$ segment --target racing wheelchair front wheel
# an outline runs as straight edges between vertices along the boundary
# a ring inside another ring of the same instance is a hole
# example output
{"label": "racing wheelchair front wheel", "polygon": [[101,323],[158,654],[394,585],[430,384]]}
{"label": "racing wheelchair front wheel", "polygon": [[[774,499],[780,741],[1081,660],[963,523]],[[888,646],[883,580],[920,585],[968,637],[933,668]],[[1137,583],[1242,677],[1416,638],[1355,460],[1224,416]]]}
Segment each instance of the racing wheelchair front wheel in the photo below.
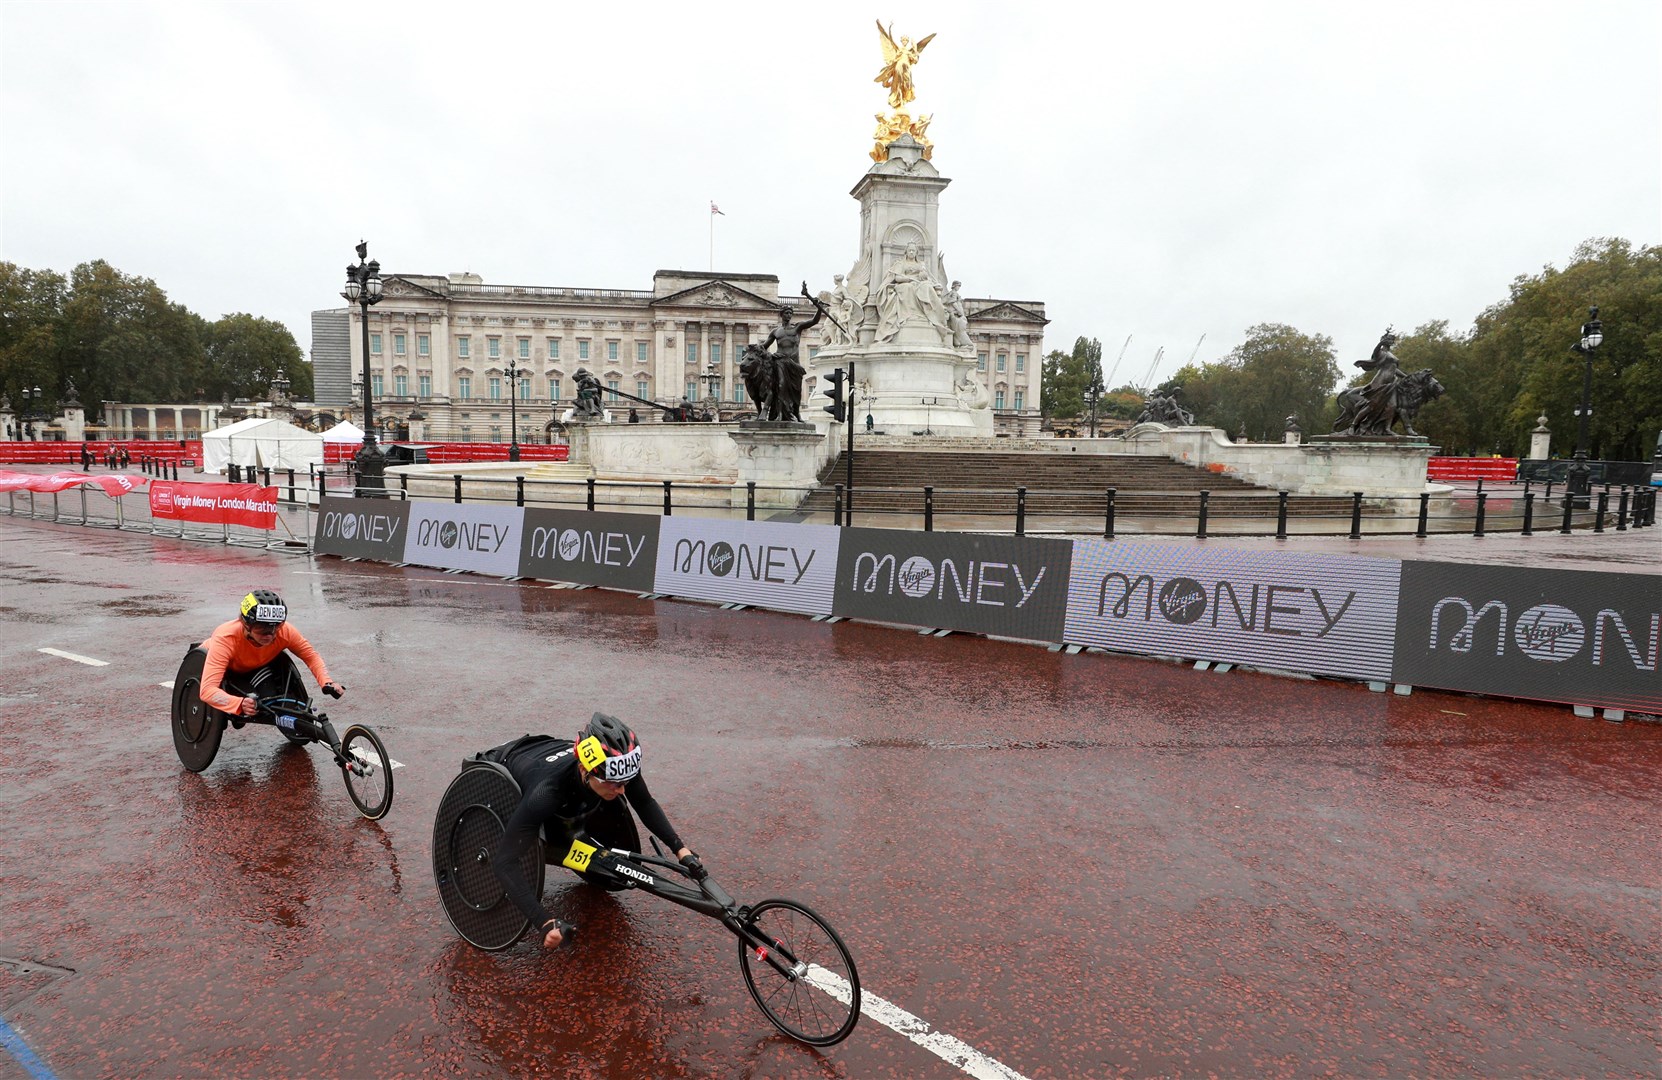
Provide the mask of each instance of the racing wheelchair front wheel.
{"label": "racing wheelchair front wheel", "polygon": [[747,988],[758,1006],[779,1030],[794,1039],[813,1046],[829,1046],[844,1040],[852,1031],[860,1015],[861,990],[853,958],[835,930],[808,906],[787,899],[769,899],[752,906],[741,917],[742,930],[760,941],[739,938],[740,963]]}
{"label": "racing wheelchair front wheel", "polygon": [[[506,823],[520,802],[520,788],[506,768],[490,761],[470,760],[446,790],[435,819],[432,846],[435,881],[448,920],[462,938],[483,951],[500,951],[511,947],[532,924],[505,893],[493,865],[503,838]],[[542,895],[545,867],[541,841],[534,840],[512,871],[523,875],[536,897]]]}
{"label": "racing wheelchair front wheel", "polygon": [[393,778],[390,760],[380,740],[373,730],[363,725],[353,725],[342,734],[340,754],[342,774],[350,797],[363,816],[371,820],[378,820],[389,811],[393,795]]}
{"label": "racing wheelchair front wheel", "polygon": [[225,716],[200,699],[200,687],[206,652],[197,645],[192,645],[181,664],[174,682],[171,715],[171,724],[175,749],[183,765],[192,772],[201,772],[211,765],[217,754],[225,728]]}

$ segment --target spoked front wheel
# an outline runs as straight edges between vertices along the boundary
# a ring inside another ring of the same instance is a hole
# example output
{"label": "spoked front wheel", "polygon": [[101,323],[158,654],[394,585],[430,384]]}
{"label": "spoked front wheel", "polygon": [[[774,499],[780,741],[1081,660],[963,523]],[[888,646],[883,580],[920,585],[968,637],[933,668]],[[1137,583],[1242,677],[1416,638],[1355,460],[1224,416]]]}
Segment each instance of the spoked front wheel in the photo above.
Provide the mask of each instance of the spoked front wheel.
{"label": "spoked front wheel", "polygon": [[854,960],[835,930],[819,915],[807,907],[791,900],[769,899],[752,907],[740,925],[761,940],[739,939],[741,967],[749,993],[770,1021],[786,1035],[812,1046],[828,1046],[840,1042],[852,1032],[860,1013],[860,988]]}
{"label": "spoked front wheel", "polygon": [[346,730],[341,740],[342,772],[349,796],[362,814],[370,820],[378,820],[389,811],[393,795],[393,779],[390,759],[377,735],[368,726],[354,725]]}

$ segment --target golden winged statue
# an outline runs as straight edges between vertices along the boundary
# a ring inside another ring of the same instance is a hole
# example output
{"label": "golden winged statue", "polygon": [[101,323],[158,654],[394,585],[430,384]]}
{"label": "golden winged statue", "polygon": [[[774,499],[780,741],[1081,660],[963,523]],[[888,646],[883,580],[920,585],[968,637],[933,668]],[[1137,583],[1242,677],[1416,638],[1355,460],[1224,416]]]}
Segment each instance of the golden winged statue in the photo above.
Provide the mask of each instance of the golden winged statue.
{"label": "golden winged statue", "polygon": [[910,38],[902,36],[897,43],[892,34],[892,22],[887,29],[877,20],[885,64],[873,81],[888,89],[888,102],[891,109],[899,109],[915,99],[912,69],[919,60],[921,52],[936,35],[932,33],[914,43]]}

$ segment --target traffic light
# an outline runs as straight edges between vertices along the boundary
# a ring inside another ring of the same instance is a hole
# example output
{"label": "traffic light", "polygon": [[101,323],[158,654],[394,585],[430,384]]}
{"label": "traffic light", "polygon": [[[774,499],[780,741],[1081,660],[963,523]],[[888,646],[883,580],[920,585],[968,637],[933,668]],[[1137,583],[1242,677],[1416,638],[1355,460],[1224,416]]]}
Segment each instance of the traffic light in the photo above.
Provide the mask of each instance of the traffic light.
{"label": "traffic light", "polygon": [[825,376],[827,384],[825,392],[832,404],[824,407],[824,411],[832,415],[838,423],[845,421],[847,413],[847,403],[845,399],[845,387],[846,371],[840,367],[832,370]]}

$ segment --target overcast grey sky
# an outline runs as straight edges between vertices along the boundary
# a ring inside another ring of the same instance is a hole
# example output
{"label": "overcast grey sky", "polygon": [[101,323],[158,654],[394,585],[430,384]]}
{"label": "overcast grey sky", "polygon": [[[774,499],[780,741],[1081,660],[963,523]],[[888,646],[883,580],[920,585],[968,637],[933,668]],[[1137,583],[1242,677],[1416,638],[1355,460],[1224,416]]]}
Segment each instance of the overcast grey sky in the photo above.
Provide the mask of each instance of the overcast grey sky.
{"label": "overcast grey sky", "polygon": [[388,272],[478,272],[488,283],[646,289],[656,269],[708,269],[713,199],[716,270],[777,274],[788,293],[803,278],[822,289],[856,257],[859,205],[847,194],[868,166],[874,114],[884,107],[876,17],[913,38],[935,33],[916,70],[919,111],[933,113],[934,164],[954,183],[942,194],[940,248],[967,295],[1045,301],[1048,351],[1097,336],[1111,368],[1128,334],[1134,338],[1112,383],[1141,382],[1162,345],[1167,375],[1188,359],[1219,359],[1261,321],[1333,336],[1347,373],[1391,322],[1402,332],[1439,317],[1462,331],[1520,275],[1567,262],[1579,241],[1603,235],[1662,242],[1662,5],[1653,0],[1348,3],[886,3],[876,6],[648,3],[111,3],[11,0],[0,4],[0,259],[63,272],[94,258],[157,281],[174,300],[210,319],[239,310],[283,321],[309,349],[311,310],[336,306],[344,269],[361,237]]}

